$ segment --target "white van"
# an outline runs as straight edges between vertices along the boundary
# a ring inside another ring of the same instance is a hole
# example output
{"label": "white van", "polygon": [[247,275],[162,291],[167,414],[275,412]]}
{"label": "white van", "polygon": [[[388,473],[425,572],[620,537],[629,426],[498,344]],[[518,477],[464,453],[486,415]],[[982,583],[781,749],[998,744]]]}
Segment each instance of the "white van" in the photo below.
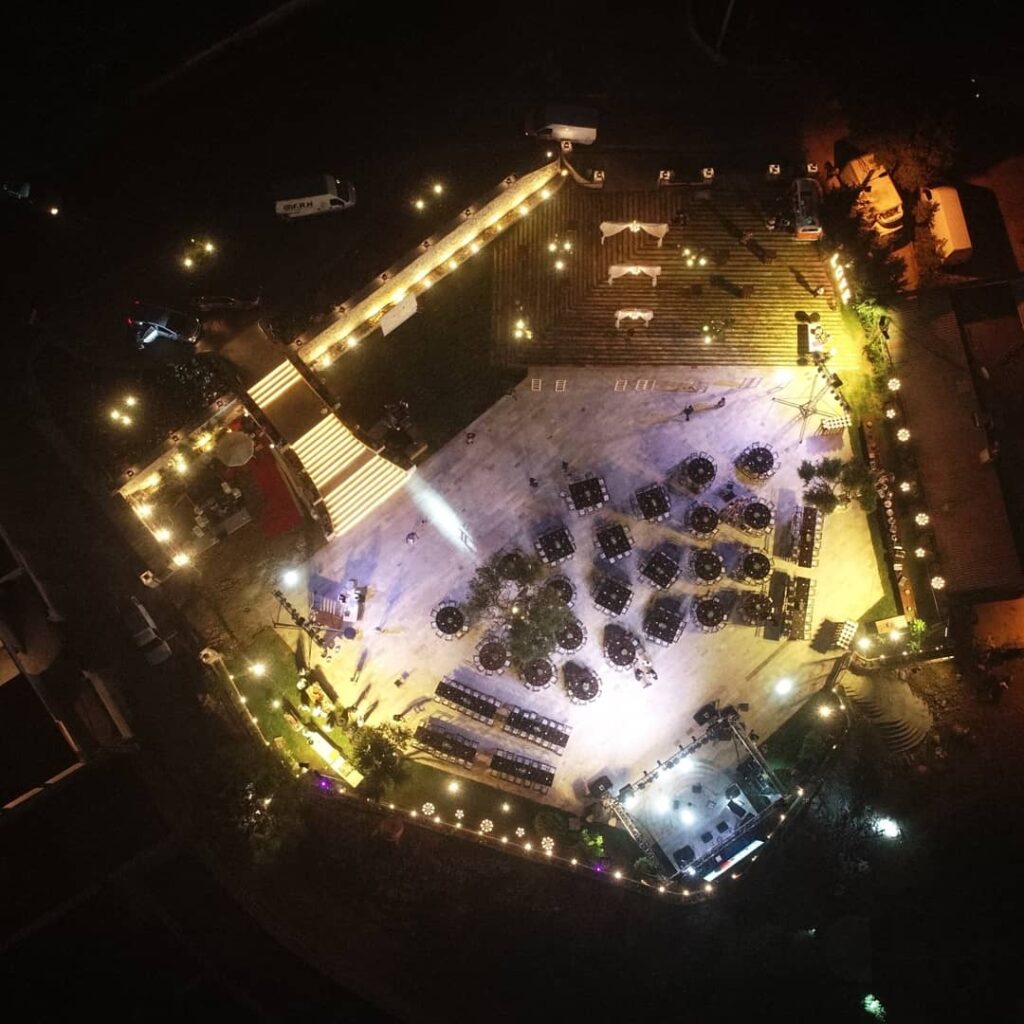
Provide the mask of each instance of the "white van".
{"label": "white van", "polygon": [[820,219],[821,187],[814,178],[803,177],[793,180],[791,194],[792,199],[794,232],[796,240],[818,240],[824,235]]}
{"label": "white van", "polygon": [[874,230],[881,235],[889,234],[899,229],[903,222],[903,210],[901,198],[885,167],[877,163],[873,154],[866,154],[847,163],[840,172],[840,181],[845,186],[859,189],[857,208],[862,217],[869,212],[872,216]]}
{"label": "white van", "polygon": [[527,123],[527,133],[538,138],[555,141],[566,140],[576,144],[587,145],[593,144],[597,137],[597,112],[591,108],[551,104],[531,113]]}
{"label": "white van", "polygon": [[933,215],[930,228],[935,242],[937,252],[944,265],[957,265],[969,259],[973,253],[973,249],[957,190],[947,186],[921,189],[921,194],[926,201],[934,205]]}
{"label": "white van", "polygon": [[354,186],[349,182],[340,180],[329,174],[324,173],[280,183],[275,190],[275,210],[278,216],[292,218],[348,209],[356,205],[356,194]]}

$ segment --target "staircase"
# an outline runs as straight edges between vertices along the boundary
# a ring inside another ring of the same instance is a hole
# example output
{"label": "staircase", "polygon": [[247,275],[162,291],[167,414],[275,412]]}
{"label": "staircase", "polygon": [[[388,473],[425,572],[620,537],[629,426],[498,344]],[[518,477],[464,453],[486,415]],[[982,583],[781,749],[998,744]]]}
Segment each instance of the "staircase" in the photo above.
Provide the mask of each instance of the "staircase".
{"label": "staircase", "polygon": [[847,674],[841,684],[842,691],[855,710],[876,726],[890,752],[897,756],[909,755],[925,738],[931,727],[931,716],[926,706],[903,683]]}

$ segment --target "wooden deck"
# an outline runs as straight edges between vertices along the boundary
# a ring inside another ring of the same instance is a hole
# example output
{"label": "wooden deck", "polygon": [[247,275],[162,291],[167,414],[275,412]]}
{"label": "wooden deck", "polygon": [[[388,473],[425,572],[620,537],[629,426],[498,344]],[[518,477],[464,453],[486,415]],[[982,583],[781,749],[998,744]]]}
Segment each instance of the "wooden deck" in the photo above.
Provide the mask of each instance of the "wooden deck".
{"label": "wooden deck", "polygon": [[[717,179],[713,185],[625,191],[592,190],[570,182],[495,243],[494,335],[504,362],[526,364],[703,364],[792,365],[799,361],[796,312],[817,312],[842,352],[846,342],[840,314],[829,307],[835,299],[820,245],[767,230],[764,223],[780,187],[759,179]],[[624,231],[601,244],[600,222],[635,220],[673,224],[660,249],[652,236]],[[608,267],[613,264],[656,264],[664,268],[656,288],[646,276],[626,276],[608,284]],[[653,310],[655,316],[649,326],[615,329],[615,310],[634,307]],[[724,338],[706,345],[701,326],[714,320],[727,322]],[[684,246],[704,253],[707,266],[688,268],[681,253]],[[527,323],[533,339],[514,339],[515,322],[522,317]],[[550,242],[572,241],[572,253],[548,251]],[[689,217],[686,227],[672,223],[680,209]],[[764,263],[754,251],[758,246],[775,257]],[[567,266],[559,273],[553,265],[556,258],[563,258]],[[826,297],[815,297],[812,290],[825,285]],[[748,245],[740,239],[746,229],[754,234]]]}

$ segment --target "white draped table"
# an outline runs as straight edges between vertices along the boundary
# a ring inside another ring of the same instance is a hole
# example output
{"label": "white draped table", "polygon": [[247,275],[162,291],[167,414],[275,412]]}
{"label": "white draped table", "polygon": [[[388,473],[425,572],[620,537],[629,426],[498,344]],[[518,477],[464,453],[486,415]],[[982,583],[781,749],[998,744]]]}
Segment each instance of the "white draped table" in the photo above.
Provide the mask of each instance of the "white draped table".
{"label": "white draped table", "polygon": [[620,328],[622,321],[642,321],[645,327],[649,326],[650,321],[653,319],[654,314],[652,310],[635,308],[619,309],[615,314],[616,328]]}
{"label": "white draped table", "polygon": [[601,222],[599,226],[602,235],[601,244],[603,245],[606,239],[628,229],[635,234],[642,231],[658,239],[658,247],[662,246],[663,239],[669,229],[669,225],[665,223],[658,223],[640,222],[635,220],[630,222]]}
{"label": "white draped table", "polygon": [[616,279],[623,276],[637,276],[643,274],[649,276],[652,280],[652,286],[656,286],[658,277],[662,271],[661,266],[643,265],[612,265],[609,269],[609,274],[608,283],[611,284]]}

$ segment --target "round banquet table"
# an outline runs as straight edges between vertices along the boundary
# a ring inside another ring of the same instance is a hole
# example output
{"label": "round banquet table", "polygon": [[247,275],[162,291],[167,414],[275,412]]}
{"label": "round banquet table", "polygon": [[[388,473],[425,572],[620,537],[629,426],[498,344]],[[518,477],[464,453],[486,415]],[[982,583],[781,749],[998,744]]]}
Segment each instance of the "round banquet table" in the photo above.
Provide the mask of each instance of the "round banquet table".
{"label": "round banquet table", "polygon": [[484,643],[479,650],[478,659],[481,666],[488,671],[496,671],[504,667],[507,662],[507,654],[505,646],[501,642],[492,640]]}
{"label": "round banquet table", "polygon": [[770,527],[772,516],[771,508],[763,503],[755,501],[746,505],[741,513],[743,521],[750,529],[765,531]]}
{"label": "round banquet table", "polygon": [[438,630],[445,635],[456,635],[465,626],[465,617],[461,609],[453,605],[447,605],[438,610],[435,621]]}

